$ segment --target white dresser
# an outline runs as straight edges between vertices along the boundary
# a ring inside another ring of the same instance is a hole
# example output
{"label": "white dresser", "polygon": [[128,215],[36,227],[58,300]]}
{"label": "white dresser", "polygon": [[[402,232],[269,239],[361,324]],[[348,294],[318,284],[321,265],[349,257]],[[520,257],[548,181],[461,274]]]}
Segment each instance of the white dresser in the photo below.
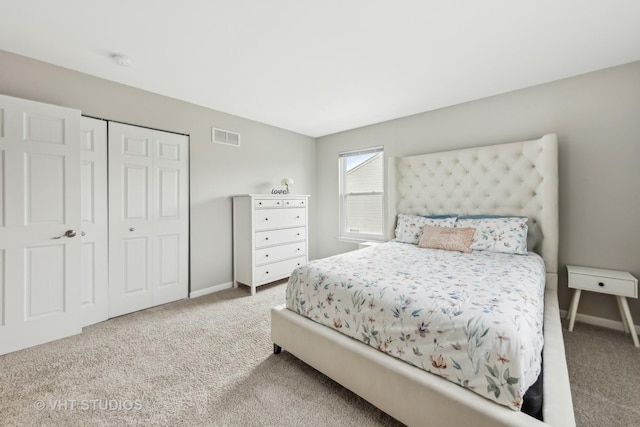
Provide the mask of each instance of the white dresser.
{"label": "white dresser", "polygon": [[240,283],[251,286],[251,295],[255,295],[256,287],[265,284],[288,277],[296,267],[308,262],[308,195],[274,195],[250,194],[233,197],[233,283],[235,288]]}

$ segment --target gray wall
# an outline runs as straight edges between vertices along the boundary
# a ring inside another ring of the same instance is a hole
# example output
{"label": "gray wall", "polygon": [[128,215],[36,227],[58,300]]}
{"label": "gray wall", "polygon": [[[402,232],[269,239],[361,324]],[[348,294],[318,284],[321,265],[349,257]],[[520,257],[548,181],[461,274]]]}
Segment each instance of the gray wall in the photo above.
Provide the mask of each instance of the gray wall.
{"label": "gray wall", "polygon": [[[559,140],[560,206],[560,294],[561,308],[568,309],[570,292],[567,286],[566,264],[572,264],[626,270],[640,278],[640,62],[630,64],[455,106],[319,138],[317,149],[317,170],[323,173],[318,180],[316,207],[318,217],[322,219],[316,231],[318,256],[323,257],[350,250],[356,246],[337,241],[338,185],[337,154],[341,151],[384,145],[386,156],[401,156],[538,138],[546,133],[557,133]],[[583,292],[579,313],[620,320],[614,297]],[[636,324],[640,323],[640,305],[637,299],[630,299],[629,304]]]}
{"label": "gray wall", "polygon": [[[133,88],[6,52],[0,50],[0,93],[7,95],[79,109],[85,115],[186,134],[190,134],[191,272],[191,291],[231,282],[232,278],[232,211],[230,195],[251,193],[270,192],[271,188],[280,188],[280,181],[284,176],[294,179],[293,193],[314,195],[316,178],[316,141],[312,138],[238,117]],[[241,147],[237,148],[211,143],[211,126],[240,132],[242,136]],[[310,202],[310,230],[315,230],[314,201],[313,196]],[[314,232],[310,239],[310,257],[315,257]]]}
{"label": "gray wall", "polygon": [[[338,167],[337,154],[341,151],[384,145],[386,156],[409,155],[535,138],[550,132],[558,133],[560,145],[560,265],[573,264],[627,270],[640,277],[640,82],[640,62],[362,128],[315,139],[238,117],[150,93],[23,57],[0,51],[0,93],[80,109],[87,115],[166,130],[190,134],[191,161],[191,290],[197,290],[231,281],[231,203],[228,195],[268,191],[286,176],[295,179],[294,193],[313,195],[310,204],[310,258],[322,257],[353,249],[354,245],[338,242]],[[619,320],[614,298],[585,292],[580,307],[581,313]],[[242,147],[234,148],[210,143],[211,126],[242,132]],[[561,306],[567,309],[570,293],[566,284],[566,273],[563,269],[560,279]],[[637,300],[629,300],[635,322],[640,322],[640,305]]]}

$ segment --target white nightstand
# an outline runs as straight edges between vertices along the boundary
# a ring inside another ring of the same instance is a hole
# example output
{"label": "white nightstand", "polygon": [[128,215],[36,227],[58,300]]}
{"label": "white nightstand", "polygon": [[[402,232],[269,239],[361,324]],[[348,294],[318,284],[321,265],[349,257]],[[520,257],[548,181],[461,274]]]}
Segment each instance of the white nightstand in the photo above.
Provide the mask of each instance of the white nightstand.
{"label": "white nightstand", "polygon": [[594,268],[567,265],[568,277],[568,286],[575,289],[569,310],[569,331],[573,330],[577,310],[582,290],[590,291],[614,295],[616,296],[618,307],[620,311],[625,332],[631,333],[632,338],[635,346],[640,347],[637,334],[629,308],[626,297],[638,298],[638,281],[634,276],[627,272]]}

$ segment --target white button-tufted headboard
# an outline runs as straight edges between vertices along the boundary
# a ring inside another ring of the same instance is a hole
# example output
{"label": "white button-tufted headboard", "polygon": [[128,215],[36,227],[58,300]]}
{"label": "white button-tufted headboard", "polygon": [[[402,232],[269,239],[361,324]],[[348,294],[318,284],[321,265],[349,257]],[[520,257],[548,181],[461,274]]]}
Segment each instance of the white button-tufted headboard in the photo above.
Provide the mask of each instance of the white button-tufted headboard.
{"label": "white button-tufted headboard", "polygon": [[535,237],[536,243],[532,249],[543,257],[547,271],[557,277],[558,229],[558,194],[557,139],[555,134],[549,134],[537,140],[519,142],[406,157],[391,158],[389,162],[389,220],[391,237],[395,226],[395,220],[398,213],[423,214],[492,214],[525,216],[529,218],[529,233]]}

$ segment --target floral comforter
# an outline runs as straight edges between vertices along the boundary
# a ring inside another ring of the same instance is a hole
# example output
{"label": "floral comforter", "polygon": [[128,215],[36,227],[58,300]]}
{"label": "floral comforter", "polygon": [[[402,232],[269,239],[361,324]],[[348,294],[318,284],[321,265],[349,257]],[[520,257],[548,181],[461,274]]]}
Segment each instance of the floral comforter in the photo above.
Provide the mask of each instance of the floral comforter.
{"label": "floral comforter", "polygon": [[424,370],[441,376],[498,403],[516,410],[521,408],[523,395],[540,374],[543,342],[543,311],[545,271],[542,259],[537,254],[518,255],[479,251],[467,254],[433,249],[424,249],[410,244],[392,242],[314,261],[296,269],[290,277],[287,289],[287,308]]}

